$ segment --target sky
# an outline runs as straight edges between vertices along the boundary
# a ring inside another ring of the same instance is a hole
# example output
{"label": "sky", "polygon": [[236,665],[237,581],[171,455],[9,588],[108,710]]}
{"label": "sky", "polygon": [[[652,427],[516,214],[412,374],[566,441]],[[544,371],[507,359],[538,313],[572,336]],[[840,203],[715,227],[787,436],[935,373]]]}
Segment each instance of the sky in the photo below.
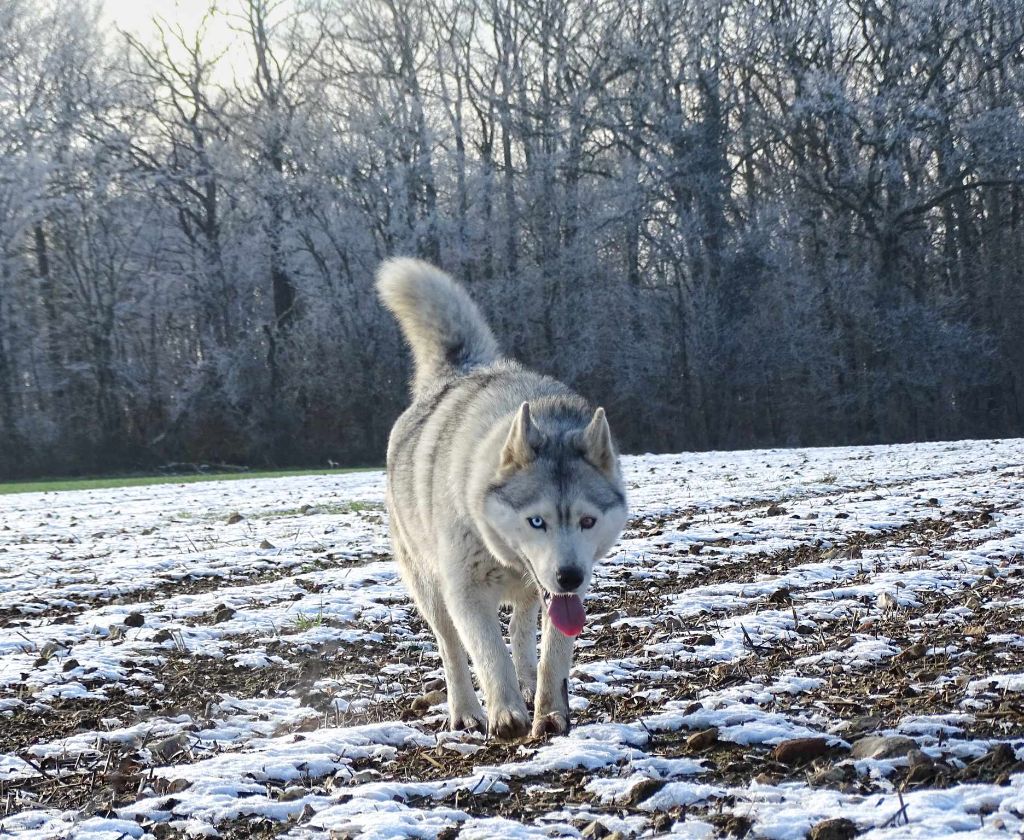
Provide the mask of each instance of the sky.
{"label": "sky", "polygon": [[[236,0],[221,0],[215,3],[210,0],[104,0],[102,17],[111,29],[120,29],[136,37],[145,44],[153,43],[155,35],[154,18],[162,19],[173,28],[178,26],[188,38],[194,33],[211,7],[215,7],[206,23],[206,35],[204,39],[209,55],[215,55],[235,43],[239,36],[231,27],[231,15],[242,5]],[[227,77],[246,66],[245,53],[237,48],[228,53],[220,63],[220,70]]]}
{"label": "sky", "polygon": [[[210,7],[210,0],[104,0],[104,17],[113,25],[137,35],[144,35],[152,31],[152,21],[154,17],[160,17],[173,24],[179,24],[186,30],[194,30]],[[211,36],[217,37],[223,42],[230,38],[232,34],[228,28],[226,15],[221,12],[214,14],[208,26]],[[219,6],[227,8],[227,4],[221,2]]]}

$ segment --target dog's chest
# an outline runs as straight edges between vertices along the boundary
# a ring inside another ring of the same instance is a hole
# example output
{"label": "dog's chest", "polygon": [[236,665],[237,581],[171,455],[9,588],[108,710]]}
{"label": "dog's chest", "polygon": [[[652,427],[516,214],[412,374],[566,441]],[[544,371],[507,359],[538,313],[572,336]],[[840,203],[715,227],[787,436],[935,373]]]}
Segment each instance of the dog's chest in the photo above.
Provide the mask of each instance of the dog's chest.
{"label": "dog's chest", "polygon": [[469,578],[471,583],[478,586],[497,587],[505,588],[509,580],[510,570],[498,563],[494,558],[484,551],[472,560],[469,567]]}

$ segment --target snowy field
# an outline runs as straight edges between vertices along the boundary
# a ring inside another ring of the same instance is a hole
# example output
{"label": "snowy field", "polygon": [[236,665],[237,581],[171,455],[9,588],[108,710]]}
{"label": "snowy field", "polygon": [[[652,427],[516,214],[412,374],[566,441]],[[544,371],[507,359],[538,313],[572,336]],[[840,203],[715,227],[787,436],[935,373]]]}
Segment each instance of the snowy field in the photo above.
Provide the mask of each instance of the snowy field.
{"label": "snowy field", "polygon": [[446,730],[442,673],[433,640],[411,606],[388,553],[381,473],[372,473],[0,496],[0,833],[43,838],[158,838],[191,836],[315,838],[739,837],[832,840],[848,838],[1020,837],[1024,818],[1024,440],[861,448],[699,454],[626,459],[633,520],[618,547],[598,571],[571,685],[575,727],[567,737],[507,744]]}

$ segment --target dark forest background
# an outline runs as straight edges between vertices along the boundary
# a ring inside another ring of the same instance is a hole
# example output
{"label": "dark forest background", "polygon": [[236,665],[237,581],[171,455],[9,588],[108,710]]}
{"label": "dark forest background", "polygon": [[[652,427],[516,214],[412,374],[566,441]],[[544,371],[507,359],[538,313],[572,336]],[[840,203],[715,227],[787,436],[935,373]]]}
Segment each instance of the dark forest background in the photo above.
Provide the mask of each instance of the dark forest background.
{"label": "dark forest background", "polygon": [[230,0],[210,13],[228,17],[236,39],[229,45],[165,21],[133,36],[105,24],[97,6],[77,0],[0,0],[0,476],[148,469],[170,461],[276,465],[381,463],[389,425],[405,404],[408,361],[394,326],[371,292],[375,265],[387,255],[414,254],[435,260],[469,285],[508,351],[605,405],[626,451],[675,450],[1021,435],[1024,425],[1024,6],[1023,0],[768,0],[756,3],[697,0],[353,0],[342,2]]}

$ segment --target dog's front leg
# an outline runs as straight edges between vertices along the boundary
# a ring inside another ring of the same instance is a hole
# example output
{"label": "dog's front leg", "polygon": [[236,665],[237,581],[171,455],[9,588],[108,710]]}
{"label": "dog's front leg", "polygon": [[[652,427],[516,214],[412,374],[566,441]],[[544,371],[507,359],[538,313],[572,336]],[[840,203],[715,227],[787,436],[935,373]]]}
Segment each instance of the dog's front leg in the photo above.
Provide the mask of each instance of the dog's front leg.
{"label": "dog's front leg", "polygon": [[511,657],[505,644],[498,616],[499,595],[493,587],[474,585],[467,580],[468,585],[453,584],[446,587],[445,596],[451,618],[472,659],[485,696],[489,735],[505,740],[521,737],[529,732],[530,724],[526,704],[519,690],[517,678]]}
{"label": "dog's front leg", "polygon": [[561,734],[568,731],[570,720],[568,701],[568,683],[573,651],[573,639],[554,627],[545,612],[543,619],[541,650],[532,734],[536,738],[548,734]]}

